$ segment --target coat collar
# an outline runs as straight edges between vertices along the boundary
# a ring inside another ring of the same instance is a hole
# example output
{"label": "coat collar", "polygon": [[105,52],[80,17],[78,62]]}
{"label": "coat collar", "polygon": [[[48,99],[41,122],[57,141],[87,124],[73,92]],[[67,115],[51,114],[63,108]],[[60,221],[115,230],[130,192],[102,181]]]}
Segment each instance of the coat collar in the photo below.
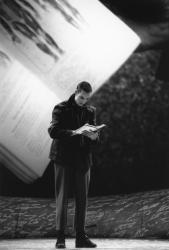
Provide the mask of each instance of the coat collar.
{"label": "coat collar", "polygon": [[74,107],[80,110],[85,109],[88,107],[87,104],[86,104],[82,106],[77,105],[77,103],[75,101],[75,93],[71,95],[67,102],[68,104],[69,105]]}
{"label": "coat collar", "polygon": [[75,101],[75,94],[72,94],[69,98],[67,102],[68,104],[72,106],[73,105],[74,106],[78,106]]}

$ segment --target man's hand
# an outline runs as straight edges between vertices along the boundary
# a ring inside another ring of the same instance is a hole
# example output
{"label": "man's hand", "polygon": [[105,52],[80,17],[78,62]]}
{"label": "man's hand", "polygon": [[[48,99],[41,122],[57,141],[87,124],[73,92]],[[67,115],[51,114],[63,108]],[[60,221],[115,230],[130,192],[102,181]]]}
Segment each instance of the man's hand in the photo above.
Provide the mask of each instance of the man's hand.
{"label": "man's hand", "polygon": [[94,132],[90,131],[92,132],[86,131],[85,130],[82,134],[85,136],[86,136],[92,140],[96,140],[98,138],[99,134],[98,132]]}
{"label": "man's hand", "polygon": [[72,135],[71,136],[77,135],[77,134],[75,130],[72,130]]}

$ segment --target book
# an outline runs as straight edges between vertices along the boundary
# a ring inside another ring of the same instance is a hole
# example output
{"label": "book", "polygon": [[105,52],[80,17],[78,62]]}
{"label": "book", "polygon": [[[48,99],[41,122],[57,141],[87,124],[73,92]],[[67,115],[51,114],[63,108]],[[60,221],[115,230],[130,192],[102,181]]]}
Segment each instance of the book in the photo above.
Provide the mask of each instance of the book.
{"label": "book", "polygon": [[73,132],[76,134],[82,134],[86,132],[98,132],[107,125],[103,124],[99,125],[96,126],[88,124],[86,124],[84,125],[78,129]]}
{"label": "book", "polygon": [[24,182],[29,183],[42,176],[49,162],[48,156],[51,143],[47,130],[52,117],[52,111],[55,105],[64,100],[68,99],[71,94],[75,91],[77,84],[81,81],[87,81],[91,83],[95,93],[119,68],[128,58],[140,43],[140,39],[129,27],[97,0],[81,0],[21,1],[2,1],[1,5],[0,28],[0,114],[0,162],[8,168],[19,178]]}

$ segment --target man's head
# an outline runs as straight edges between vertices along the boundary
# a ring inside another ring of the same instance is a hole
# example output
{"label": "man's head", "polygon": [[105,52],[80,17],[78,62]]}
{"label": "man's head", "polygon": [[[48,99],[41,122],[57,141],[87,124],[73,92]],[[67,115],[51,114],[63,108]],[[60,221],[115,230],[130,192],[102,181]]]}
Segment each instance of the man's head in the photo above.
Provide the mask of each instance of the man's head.
{"label": "man's head", "polygon": [[88,101],[91,96],[92,92],[92,88],[90,84],[90,83],[83,81],[84,82],[80,82],[77,86],[77,88],[75,92],[75,101],[77,104],[77,105],[81,106],[85,105],[87,101]]}

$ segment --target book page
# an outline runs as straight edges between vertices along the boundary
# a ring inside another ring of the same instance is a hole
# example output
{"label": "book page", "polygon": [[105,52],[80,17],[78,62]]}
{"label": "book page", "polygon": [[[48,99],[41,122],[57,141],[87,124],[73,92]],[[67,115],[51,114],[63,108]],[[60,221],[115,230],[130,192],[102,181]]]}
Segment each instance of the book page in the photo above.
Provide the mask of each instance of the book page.
{"label": "book page", "polygon": [[95,132],[100,130],[107,125],[103,124],[97,126],[95,126],[88,124],[86,124],[84,125],[78,129],[76,130],[75,131],[76,134],[81,134],[87,131],[88,132]]}
{"label": "book page", "polygon": [[56,103],[60,101],[56,96],[39,81],[39,79],[8,54],[1,47],[1,55],[3,51],[3,56],[1,56],[1,61],[0,68],[1,72],[0,91],[0,147],[0,153],[1,161],[14,173],[19,177],[26,182],[36,179],[41,176],[49,161],[48,157],[51,140],[47,131],[51,118],[51,111]]}
{"label": "book page", "polygon": [[136,48],[140,42],[139,38],[129,27],[97,0],[67,0],[29,1],[13,0],[13,5],[7,0],[2,2],[1,6],[2,10],[0,26],[1,43],[22,63],[32,71],[61,99],[65,99],[73,92],[80,81],[89,81],[92,85],[95,91],[124,63]]}
{"label": "book page", "polygon": [[[6,0],[0,2],[0,44],[3,48],[0,53],[0,75],[1,79],[0,84],[0,133],[1,157],[3,162],[24,181],[34,180],[42,175],[48,163],[48,157],[51,140],[46,131],[51,119],[51,114],[54,106],[61,101],[67,99],[74,92],[77,85],[80,81],[89,81],[92,85],[95,93],[102,85],[128,58],[140,43],[138,36],[125,24],[97,0],[48,0],[44,1],[12,0],[13,1]],[[15,163],[12,166],[12,158]]]}

